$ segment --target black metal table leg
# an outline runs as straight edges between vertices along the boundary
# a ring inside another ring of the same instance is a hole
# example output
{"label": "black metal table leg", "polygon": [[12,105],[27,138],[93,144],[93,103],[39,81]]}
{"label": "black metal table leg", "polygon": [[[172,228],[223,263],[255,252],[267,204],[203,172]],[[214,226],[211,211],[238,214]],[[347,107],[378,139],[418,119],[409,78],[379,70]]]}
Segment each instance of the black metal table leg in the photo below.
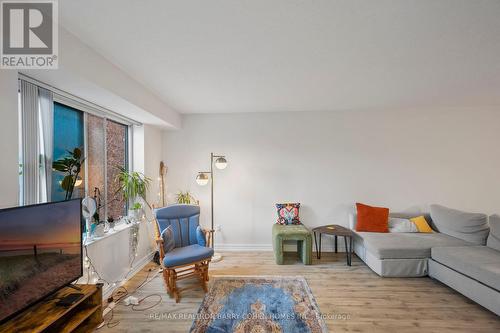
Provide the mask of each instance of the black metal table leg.
{"label": "black metal table leg", "polygon": [[315,245],[316,251],[317,259],[321,259],[320,258],[318,250],[318,246],[317,241],[316,232],[313,232]]}
{"label": "black metal table leg", "polygon": [[346,255],[347,265],[349,265],[349,252],[347,240],[347,236],[344,236],[345,247]]}
{"label": "black metal table leg", "polygon": [[348,238],[350,238],[350,242],[349,257],[350,255],[349,266],[353,265],[352,264],[352,260],[353,250],[353,238],[352,236]]}
{"label": "black metal table leg", "polygon": [[322,258],[321,257],[321,249],[322,237],[322,233],[319,233],[319,254],[318,259]]}
{"label": "black metal table leg", "polygon": [[334,239],[335,245],[334,243],[335,247],[335,253],[337,253],[338,252],[337,241],[338,236],[336,234],[334,237],[335,241]]}

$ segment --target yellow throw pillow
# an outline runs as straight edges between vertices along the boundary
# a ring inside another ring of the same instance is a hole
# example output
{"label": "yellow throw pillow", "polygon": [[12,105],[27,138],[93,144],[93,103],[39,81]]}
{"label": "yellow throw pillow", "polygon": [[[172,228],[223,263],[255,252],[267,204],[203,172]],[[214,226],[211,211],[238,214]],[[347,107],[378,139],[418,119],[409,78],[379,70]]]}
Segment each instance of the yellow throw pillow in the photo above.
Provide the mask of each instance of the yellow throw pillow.
{"label": "yellow throw pillow", "polygon": [[424,216],[419,216],[417,217],[409,219],[416,225],[418,232],[423,233],[430,233],[434,232],[432,229],[429,225]]}

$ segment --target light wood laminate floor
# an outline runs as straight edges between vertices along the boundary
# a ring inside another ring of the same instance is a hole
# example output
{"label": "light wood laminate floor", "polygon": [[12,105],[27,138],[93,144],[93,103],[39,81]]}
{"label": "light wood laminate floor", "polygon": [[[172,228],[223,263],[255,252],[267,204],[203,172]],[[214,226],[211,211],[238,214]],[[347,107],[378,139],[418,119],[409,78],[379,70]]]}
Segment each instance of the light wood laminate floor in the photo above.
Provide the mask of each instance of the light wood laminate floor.
{"label": "light wood laminate floor", "polygon": [[[324,253],[321,260],[313,259],[313,266],[303,266],[294,254],[287,255],[286,261],[287,265],[275,265],[273,252],[227,252],[221,262],[210,264],[210,276],[235,275],[267,275],[278,276],[297,275],[305,277],[323,314],[340,315],[336,318],[325,320],[330,332],[496,332],[500,332],[500,318],[446,286],[429,278],[381,278],[370,270],[361,260],[354,256],[352,268],[345,265],[345,254]],[[155,274],[159,267],[151,263],[124,285],[131,291],[144,281],[148,273],[151,281],[135,292],[134,296],[140,298],[152,294],[162,295],[162,303],[152,309],[144,311],[135,311],[120,303],[114,310],[112,322],[120,321],[113,328],[103,327],[97,332],[188,332],[192,322],[191,318],[172,318],[192,313],[196,313],[204,295],[201,288],[184,291],[181,302],[177,304],[166,294],[161,274]],[[144,301],[139,307],[146,307],[155,303],[160,297],[154,296]]]}

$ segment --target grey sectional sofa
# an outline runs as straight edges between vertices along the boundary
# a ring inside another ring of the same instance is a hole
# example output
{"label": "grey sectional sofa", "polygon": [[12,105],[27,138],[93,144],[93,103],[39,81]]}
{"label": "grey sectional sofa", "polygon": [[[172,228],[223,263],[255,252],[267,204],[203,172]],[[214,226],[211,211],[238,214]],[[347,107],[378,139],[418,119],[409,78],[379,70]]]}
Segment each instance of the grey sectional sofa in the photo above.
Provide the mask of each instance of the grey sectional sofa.
{"label": "grey sectional sofa", "polygon": [[[426,218],[436,232],[427,234],[423,233],[385,233],[355,232],[354,243],[354,251],[374,272],[384,277],[416,277],[429,276],[442,282],[497,314],[500,315],[500,216],[496,215],[490,217],[489,226],[487,215],[461,212],[437,205],[431,205],[431,215],[427,214]],[[349,218],[350,229],[355,230],[356,214],[351,214]],[[392,217],[407,218],[415,217],[420,214],[391,214]]]}

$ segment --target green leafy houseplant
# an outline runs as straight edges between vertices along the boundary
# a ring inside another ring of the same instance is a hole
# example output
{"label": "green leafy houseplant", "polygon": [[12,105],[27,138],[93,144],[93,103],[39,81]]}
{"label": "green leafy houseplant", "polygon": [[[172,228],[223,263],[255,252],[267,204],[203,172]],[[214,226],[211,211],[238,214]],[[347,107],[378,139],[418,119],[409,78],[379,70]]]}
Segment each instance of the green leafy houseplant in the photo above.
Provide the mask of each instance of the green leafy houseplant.
{"label": "green leafy houseplant", "polygon": [[119,187],[117,193],[120,192],[123,197],[126,201],[134,201],[134,202],[131,208],[133,210],[138,210],[142,208],[141,203],[136,201],[140,198],[149,206],[146,200],[146,195],[148,190],[151,183],[151,179],[147,177],[143,174],[139,172],[129,171],[122,167],[117,167],[119,168],[119,172],[116,177],[115,181],[118,183]]}
{"label": "green leafy houseplant", "polygon": [[58,160],[54,161],[52,166],[54,170],[62,173],[66,174],[62,181],[60,185],[63,190],[65,190],[65,200],[70,200],[72,197],[76,181],[81,170],[82,165],[85,159],[82,155],[82,152],[80,148],[74,148],[73,151],[67,151],[68,155]]}
{"label": "green leafy houseplant", "polygon": [[139,202],[137,202],[135,203],[131,206],[132,211],[133,210],[139,210],[143,207],[142,206]]}
{"label": "green leafy houseplant", "polygon": [[191,204],[193,201],[195,204],[196,200],[195,199],[189,191],[184,192],[180,191],[176,194],[176,199],[177,203],[182,204]]}

